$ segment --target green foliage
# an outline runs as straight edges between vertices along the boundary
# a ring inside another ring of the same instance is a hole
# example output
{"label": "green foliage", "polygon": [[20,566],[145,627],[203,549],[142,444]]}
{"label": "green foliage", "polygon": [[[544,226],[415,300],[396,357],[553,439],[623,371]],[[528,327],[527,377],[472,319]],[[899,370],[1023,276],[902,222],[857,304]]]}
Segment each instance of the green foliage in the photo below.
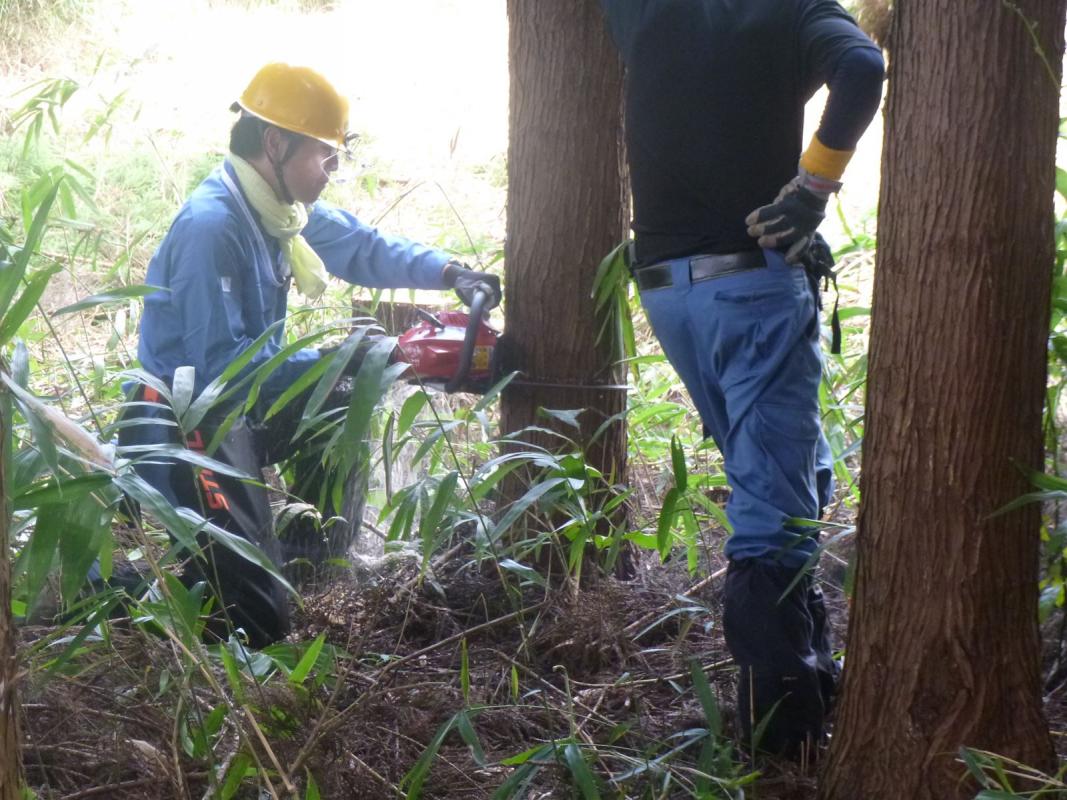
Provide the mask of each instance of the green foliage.
{"label": "green foliage", "polygon": [[1039,798],[1061,798],[1067,786],[1064,780],[1067,775],[1067,766],[1063,767],[1052,776],[1008,758],[985,751],[968,748],[960,748],[959,760],[965,765],[967,774],[977,782],[981,789],[975,796],[974,800],[1035,800]]}

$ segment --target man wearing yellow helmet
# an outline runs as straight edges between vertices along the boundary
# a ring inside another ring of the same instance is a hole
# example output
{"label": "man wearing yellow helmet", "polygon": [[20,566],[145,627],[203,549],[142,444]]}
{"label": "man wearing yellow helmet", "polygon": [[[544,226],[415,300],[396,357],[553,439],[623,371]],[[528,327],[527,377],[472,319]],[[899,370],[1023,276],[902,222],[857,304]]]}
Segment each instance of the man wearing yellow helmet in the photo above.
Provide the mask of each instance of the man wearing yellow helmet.
{"label": "man wearing yellow helmet", "polygon": [[[308,68],[273,62],[259,70],[232,108],[240,114],[231,132],[229,157],[190,194],[150,263],[145,283],[162,289],[146,297],[138,353],[144,371],[171,387],[178,373],[184,381],[192,366],[194,395],[198,395],[261,337],[267,338],[241,375],[274,361],[273,369],[260,388],[259,405],[266,410],[324,355],[317,349],[302,349],[282,358],[288,290],[293,283],[308,298],[320,296],[330,274],[352,283],[379,288],[454,289],[467,304],[476,288],[490,293],[490,308],[501,300],[498,277],[470,270],[446,253],[401,238],[385,236],[347,212],[319,200],[348,138],[348,103],[324,77]],[[277,564],[280,559],[266,489],[207,469],[195,476],[187,463],[158,455],[139,460],[138,470],[172,505],[201,509],[213,524],[260,546]],[[209,557],[186,578],[205,577],[213,586],[229,625],[243,629],[254,647],[283,637],[288,629],[288,605],[280,586],[265,570],[226,547],[204,547]],[[273,416],[266,436],[260,418],[240,418],[212,457],[256,478],[264,465],[292,455],[293,414],[286,426]],[[138,393],[147,421],[123,427],[120,442],[132,455],[178,443],[174,418],[149,379]],[[201,451],[211,437],[200,430],[184,431],[188,448]],[[321,457],[315,456],[304,468],[321,473]],[[314,484],[314,476],[304,475],[303,484]]]}

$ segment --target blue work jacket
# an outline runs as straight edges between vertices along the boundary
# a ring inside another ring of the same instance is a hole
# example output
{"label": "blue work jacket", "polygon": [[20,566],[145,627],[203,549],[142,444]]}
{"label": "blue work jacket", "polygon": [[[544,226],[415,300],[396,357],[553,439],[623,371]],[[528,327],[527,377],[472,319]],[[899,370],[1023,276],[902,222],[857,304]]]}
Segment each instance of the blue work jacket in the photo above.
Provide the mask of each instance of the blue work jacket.
{"label": "blue work jacket", "polygon": [[[268,235],[241,190],[231,165],[225,161],[195,189],[180,211],[148,266],[146,283],[162,290],[146,296],[137,353],[144,369],[169,383],[180,365],[195,368],[195,392],[200,392],[271,325],[285,318],[291,275],[277,240]],[[450,255],[401,238],[385,236],[347,212],[321,201],[312,206],[303,236],[322,259],[329,273],[351,283],[378,288],[443,289],[443,267]],[[262,397],[268,401],[276,397],[320,358],[317,349],[302,349],[274,371],[262,388]],[[272,358],[286,345],[283,321],[251,363],[250,370]]]}

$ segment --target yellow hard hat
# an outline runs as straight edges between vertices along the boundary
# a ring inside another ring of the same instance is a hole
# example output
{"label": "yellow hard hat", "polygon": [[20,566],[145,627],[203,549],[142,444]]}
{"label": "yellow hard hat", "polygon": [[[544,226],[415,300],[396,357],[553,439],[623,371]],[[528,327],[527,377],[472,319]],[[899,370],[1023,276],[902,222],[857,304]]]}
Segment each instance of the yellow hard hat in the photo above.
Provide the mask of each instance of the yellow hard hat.
{"label": "yellow hard hat", "polygon": [[310,137],[340,148],[344,148],[348,131],[348,103],[322,75],[310,68],[280,63],[270,63],[260,69],[252,79],[236,104],[246,112],[280,128]]}

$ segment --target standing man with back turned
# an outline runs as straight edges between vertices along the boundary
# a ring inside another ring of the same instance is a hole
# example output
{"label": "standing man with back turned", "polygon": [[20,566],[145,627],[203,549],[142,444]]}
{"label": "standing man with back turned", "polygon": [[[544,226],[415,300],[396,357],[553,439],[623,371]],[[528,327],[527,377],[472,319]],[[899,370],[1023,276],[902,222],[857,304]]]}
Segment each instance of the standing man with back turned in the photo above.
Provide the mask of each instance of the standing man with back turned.
{"label": "standing man with back turned", "polygon": [[[725,547],[729,562],[724,597],[725,641],[740,669],[738,703],[742,737],[748,744],[759,721],[771,715],[759,746],[770,752],[795,755],[819,740],[837,676],[821,594],[809,575],[796,576],[817,546],[809,530],[789,524],[791,518],[817,518],[833,494],[832,459],[820,426],[818,393],[821,371],[816,281],[805,268],[811,243],[856,144],[879,107],[884,69],[881,53],[834,0],[600,0],[626,68],[626,137],[634,200],[634,274],[650,324],[722,454],[732,492],[726,509],[733,531]],[[825,83],[830,95],[816,135],[802,153],[804,104]]]}

